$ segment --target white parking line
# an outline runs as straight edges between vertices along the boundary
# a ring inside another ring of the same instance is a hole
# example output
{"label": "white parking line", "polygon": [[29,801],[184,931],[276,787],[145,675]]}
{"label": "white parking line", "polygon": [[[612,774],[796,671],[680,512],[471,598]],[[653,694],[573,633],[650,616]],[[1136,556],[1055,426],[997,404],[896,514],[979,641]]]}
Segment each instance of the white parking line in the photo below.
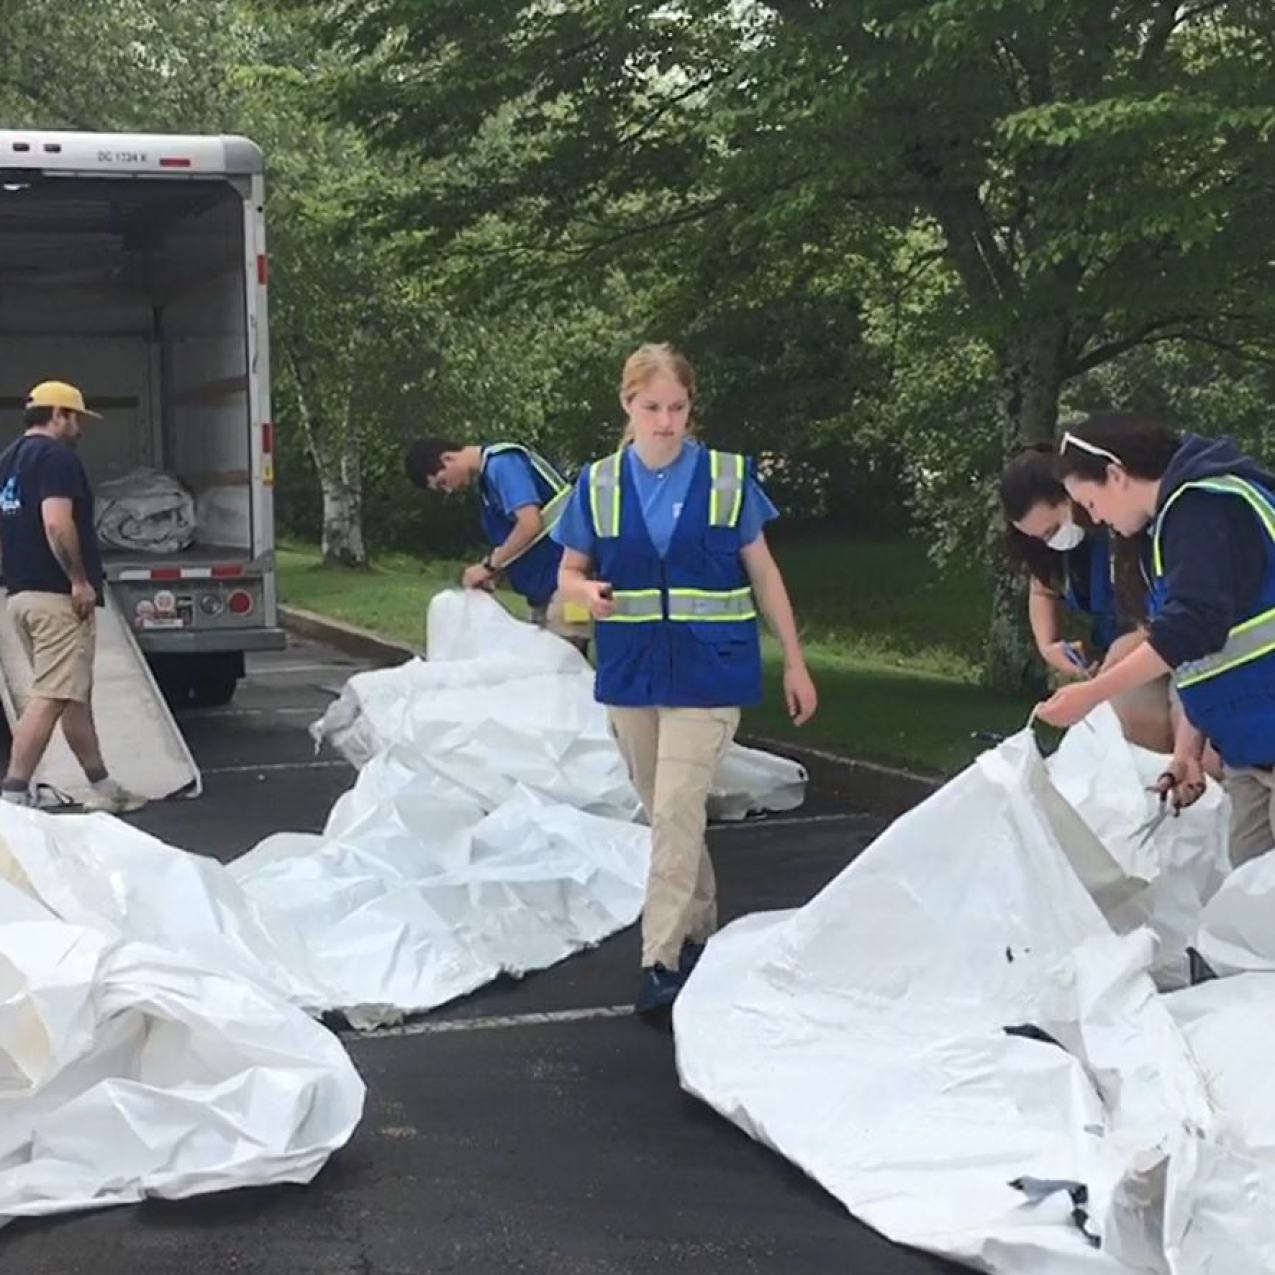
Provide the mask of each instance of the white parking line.
{"label": "white parking line", "polygon": [[344,671],[348,669],[353,672],[362,671],[370,666],[352,661],[349,665],[329,661],[285,664],[260,664],[250,669],[250,676],[260,680],[280,674],[323,673],[330,675],[336,671]]}
{"label": "white parking line", "polygon": [[202,768],[202,774],[206,777],[212,775],[257,774],[291,771],[342,769],[349,770],[353,768],[344,760],[329,760],[321,759],[304,762],[251,764]]}
{"label": "white parking line", "polygon": [[214,718],[226,718],[283,715],[305,715],[315,718],[322,716],[325,705],[317,705],[302,707],[234,708],[200,709],[183,710],[182,716],[198,717],[199,719]]}
{"label": "white parking line", "polygon": [[737,831],[791,827],[800,827],[863,820],[866,816],[861,813],[839,813],[832,814],[772,818],[762,817],[745,820],[714,823],[710,827],[710,831],[717,833],[725,831]]}
{"label": "white parking line", "polygon": [[634,1013],[632,1005],[615,1005],[583,1009],[444,1020],[424,1019],[366,1032],[343,1030],[339,1034],[344,1040],[370,1040],[421,1035],[496,1030],[529,1026],[540,1026],[630,1016]]}

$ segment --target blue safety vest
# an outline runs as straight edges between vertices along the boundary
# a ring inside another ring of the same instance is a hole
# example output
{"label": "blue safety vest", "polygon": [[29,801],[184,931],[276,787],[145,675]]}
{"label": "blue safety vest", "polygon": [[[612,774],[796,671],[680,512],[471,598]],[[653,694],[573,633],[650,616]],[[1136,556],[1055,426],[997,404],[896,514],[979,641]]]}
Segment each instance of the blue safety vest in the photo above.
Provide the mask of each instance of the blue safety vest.
{"label": "blue safety vest", "polygon": [[585,480],[590,519],[596,540],[594,555],[596,576],[612,585],[615,614],[594,624],[597,659],[596,698],[613,706],[704,707],[744,706],[759,701],[761,694],[761,658],[755,604],[741,556],[739,521],[750,466],[742,455],[704,449],[700,454],[665,556],[661,558],[651,539],[624,449],[589,465]]}
{"label": "blue safety vest", "polygon": [[1258,594],[1253,604],[1231,629],[1224,647],[1198,660],[1185,663],[1173,671],[1173,679],[1189,721],[1210,739],[1224,761],[1233,767],[1266,766],[1275,761],[1275,493],[1233,474],[1184,482],[1167,497],[1157,517],[1152,534],[1152,565],[1156,610],[1164,605],[1166,571],[1162,549],[1162,531],[1165,518],[1175,502],[1185,491],[1198,490],[1246,502],[1265,531],[1266,564]]}
{"label": "blue safety vest", "polygon": [[1121,624],[1117,614],[1113,559],[1109,538],[1105,533],[1090,531],[1082,544],[1064,555],[1064,585],[1061,595],[1063,603],[1073,610],[1089,616],[1091,621],[1091,639],[1098,655],[1104,654],[1120,634]]}
{"label": "blue safety vest", "polygon": [[538,536],[512,560],[501,563],[501,569],[513,589],[534,606],[545,606],[557,588],[557,579],[562,550],[549,534],[560,518],[574,489],[551,464],[529,448],[517,443],[498,443],[483,448],[479,477],[482,528],[487,541],[494,546],[502,545],[515,527],[515,519],[500,507],[486,481],[487,464],[493,456],[515,452],[524,457],[533,471],[537,491],[541,498],[542,529]]}

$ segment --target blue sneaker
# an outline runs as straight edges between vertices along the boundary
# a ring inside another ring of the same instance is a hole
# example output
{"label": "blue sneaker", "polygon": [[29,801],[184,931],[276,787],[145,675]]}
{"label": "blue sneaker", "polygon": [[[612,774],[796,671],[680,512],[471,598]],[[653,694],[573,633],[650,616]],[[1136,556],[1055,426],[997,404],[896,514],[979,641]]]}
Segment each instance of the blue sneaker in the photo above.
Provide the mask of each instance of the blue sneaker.
{"label": "blue sneaker", "polygon": [[680,955],[678,971],[684,978],[689,977],[705,950],[705,944],[687,939],[683,945]]}
{"label": "blue sneaker", "polygon": [[643,968],[642,980],[634,1008],[636,1014],[643,1017],[655,1017],[670,1010],[686,979],[686,975],[680,970],[670,970],[658,963],[651,967]]}

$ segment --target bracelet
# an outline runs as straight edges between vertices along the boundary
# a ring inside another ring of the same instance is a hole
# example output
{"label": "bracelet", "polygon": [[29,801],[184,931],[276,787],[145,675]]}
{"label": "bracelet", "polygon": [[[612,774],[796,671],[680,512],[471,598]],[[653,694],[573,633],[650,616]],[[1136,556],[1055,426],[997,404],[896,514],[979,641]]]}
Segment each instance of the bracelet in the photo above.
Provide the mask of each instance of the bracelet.
{"label": "bracelet", "polygon": [[481,561],[480,565],[484,566],[487,570],[493,573],[498,573],[498,569],[495,564],[492,552],[489,552]]}

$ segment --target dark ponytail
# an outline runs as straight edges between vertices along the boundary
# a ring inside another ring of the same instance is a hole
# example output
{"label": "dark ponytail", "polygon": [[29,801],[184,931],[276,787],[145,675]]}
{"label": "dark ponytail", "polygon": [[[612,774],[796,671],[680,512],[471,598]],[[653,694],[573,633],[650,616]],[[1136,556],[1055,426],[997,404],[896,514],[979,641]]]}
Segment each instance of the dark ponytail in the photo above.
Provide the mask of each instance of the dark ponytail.
{"label": "dark ponytail", "polygon": [[[1106,484],[1108,466],[1115,461],[1133,478],[1152,481],[1162,478],[1170,461],[1181,445],[1181,436],[1153,418],[1135,413],[1112,411],[1095,411],[1068,427],[1060,438],[1056,472],[1060,478],[1073,477],[1102,484]],[[1098,453],[1086,449],[1082,444],[1102,450]],[[1068,434],[1081,442],[1069,441]]]}

